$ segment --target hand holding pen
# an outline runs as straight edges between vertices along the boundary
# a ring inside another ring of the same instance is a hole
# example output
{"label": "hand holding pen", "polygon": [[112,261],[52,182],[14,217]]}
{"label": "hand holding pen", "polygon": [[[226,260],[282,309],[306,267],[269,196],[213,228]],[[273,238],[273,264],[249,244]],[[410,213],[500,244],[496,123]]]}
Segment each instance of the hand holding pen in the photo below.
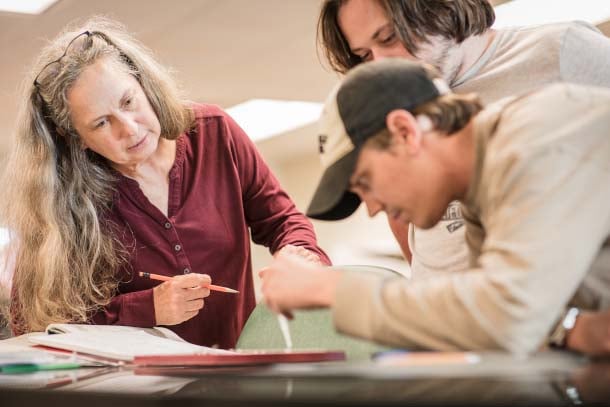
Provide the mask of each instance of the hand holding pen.
{"label": "hand holding pen", "polygon": [[141,277],[165,281],[153,289],[153,296],[155,311],[156,325],[175,325],[190,319],[199,313],[205,304],[204,298],[210,295],[210,290],[238,293],[236,291],[226,287],[216,286],[211,284],[211,279],[209,275],[193,273],[184,275],[180,275],[172,277],[140,272]]}
{"label": "hand holding pen", "polygon": [[[140,277],[148,278],[153,280],[162,281],[169,281],[176,277],[171,277],[152,273],[144,272],[139,272]],[[216,291],[230,293],[238,294],[239,292],[237,290],[222,286],[211,284],[207,284],[203,286],[208,288],[212,291]],[[208,275],[203,275],[208,277]]]}

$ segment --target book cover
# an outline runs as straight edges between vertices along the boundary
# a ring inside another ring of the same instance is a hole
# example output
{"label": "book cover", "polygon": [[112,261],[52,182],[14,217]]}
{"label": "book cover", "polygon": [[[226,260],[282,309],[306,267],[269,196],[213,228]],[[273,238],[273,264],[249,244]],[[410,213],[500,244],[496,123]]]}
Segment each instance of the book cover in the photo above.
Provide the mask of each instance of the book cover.
{"label": "book cover", "polygon": [[138,356],[134,358],[134,364],[138,366],[234,366],[259,365],[281,363],[304,363],[334,361],[342,361],[346,359],[345,352],[341,351],[317,350],[263,350],[259,351],[237,351],[227,354],[163,355],[165,354],[144,356]]}

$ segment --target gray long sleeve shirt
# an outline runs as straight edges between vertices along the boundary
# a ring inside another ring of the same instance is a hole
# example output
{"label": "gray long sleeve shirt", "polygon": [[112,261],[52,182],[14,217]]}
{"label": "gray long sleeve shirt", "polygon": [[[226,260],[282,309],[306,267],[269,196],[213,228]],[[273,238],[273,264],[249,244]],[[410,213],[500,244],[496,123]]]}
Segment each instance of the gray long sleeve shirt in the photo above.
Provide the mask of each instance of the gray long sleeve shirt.
{"label": "gray long sleeve shirt", "polygon": [[[595,27],[583,22],[565,22],[529,27],[517,27],[498,30],[492,42],[475,64],[451,85],[455,93],[463,94],[473,92],[477,93],[484,104],[493,103],[505,97],[528,92],[549,84],[563,81],[585,85],[610,88],[610,39],[601,34]],[[441,271],[455,271],[464,270],[468,265],[468,253],[465,241],[465,230],[459,204],[451,203],[445,217],[436,227],[426,230],[409,226],[409,244],[412,254],[411,268],[414,277]]]}

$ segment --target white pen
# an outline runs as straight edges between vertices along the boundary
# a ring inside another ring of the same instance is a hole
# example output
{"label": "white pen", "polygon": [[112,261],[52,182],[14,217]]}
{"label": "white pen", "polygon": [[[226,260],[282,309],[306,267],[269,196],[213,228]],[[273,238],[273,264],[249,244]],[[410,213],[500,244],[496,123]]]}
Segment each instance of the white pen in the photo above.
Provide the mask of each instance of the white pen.
{"label": "white pen", "polygon": [[289,328],[289,324],[287,318],[282,314],[278,314],[277,317],[279,326],[285,343],[286,349],[291,350],[292,348],[292,343],[291,336]]}

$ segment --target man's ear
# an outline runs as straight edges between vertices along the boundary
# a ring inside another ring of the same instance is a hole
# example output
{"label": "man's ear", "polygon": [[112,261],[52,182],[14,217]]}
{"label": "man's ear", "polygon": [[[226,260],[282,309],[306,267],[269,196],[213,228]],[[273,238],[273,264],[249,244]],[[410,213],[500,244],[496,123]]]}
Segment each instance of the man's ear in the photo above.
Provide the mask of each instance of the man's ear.
{"label": "man's ear", "polygon": [[422,132],[415,117],[409,112],[403,109],[397,109],[390,112],[386,117],[386,126],[395,140],[406,145],[409,152],[413,153],[417,153],[421,146]]}

